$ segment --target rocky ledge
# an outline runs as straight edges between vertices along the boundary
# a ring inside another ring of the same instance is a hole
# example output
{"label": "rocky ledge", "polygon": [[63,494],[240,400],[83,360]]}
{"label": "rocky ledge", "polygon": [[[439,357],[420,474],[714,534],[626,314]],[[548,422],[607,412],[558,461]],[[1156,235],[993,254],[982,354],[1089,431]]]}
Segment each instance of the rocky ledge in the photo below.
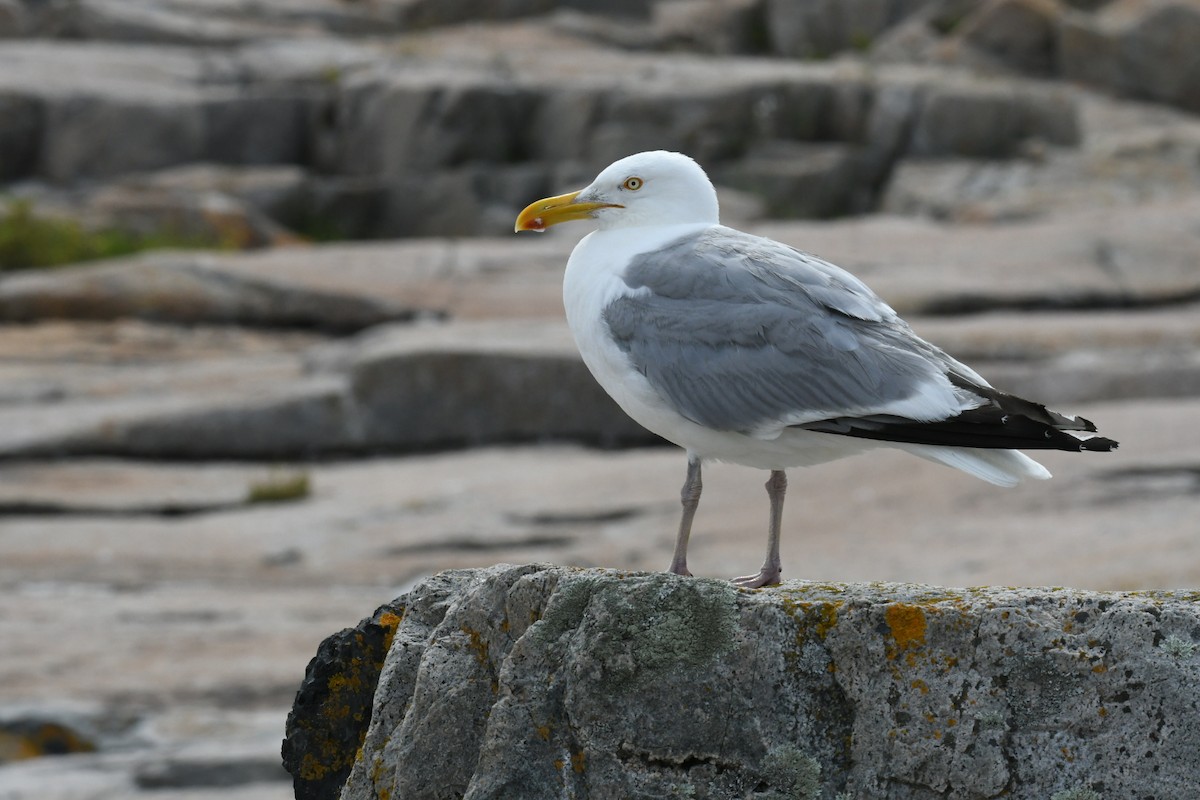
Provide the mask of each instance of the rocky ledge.
{"label": "rocky ledge", "polygon": [[311,664],[288,721],[284,756],[299,798],[584,798],[1015,798],[1178,798],[1187,796],[1200,769],[1200,709],[1194,689],[1200,679],[1200,610],[1196,594],[1103,593],[1056,589],[949,589],[907,584],[828,584],[794,581],[769,590],[743,591],[721,581],[613,571],[501,565],[487,569],[446,572],[426,580],[358,626],[328,638]]}

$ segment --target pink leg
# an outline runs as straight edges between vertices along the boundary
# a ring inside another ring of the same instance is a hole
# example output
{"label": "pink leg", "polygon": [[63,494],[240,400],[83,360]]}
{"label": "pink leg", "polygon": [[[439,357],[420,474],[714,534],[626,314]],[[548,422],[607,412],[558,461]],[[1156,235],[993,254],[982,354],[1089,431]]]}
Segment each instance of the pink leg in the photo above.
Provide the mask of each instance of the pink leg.
{"label": "pink leg", "polygon": [[692,524],[698,505],[702,489],[701,472],[701,462],[699,458],[689,454],[686,480],[681,491],[681,498],[683,510],[672,561],[668,572],[685,576],[691,576],[686,563],[688,545]]}
{"label": "pink leg", "polygon": [[736,578],[731,582],[742,588],[759,588],[780,583],[782,570],[780,554],[780,538],[783,504],[787,486],[786,473],[781,470],[773,470],[766,484],[770,505],[770,515],[767,556],[758,574]]}

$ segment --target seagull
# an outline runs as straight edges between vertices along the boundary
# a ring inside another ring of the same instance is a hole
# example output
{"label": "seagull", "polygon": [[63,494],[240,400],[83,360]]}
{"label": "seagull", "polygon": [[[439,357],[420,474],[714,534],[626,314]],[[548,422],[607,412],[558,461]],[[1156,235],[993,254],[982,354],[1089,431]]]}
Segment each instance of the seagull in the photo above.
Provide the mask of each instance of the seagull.
{"label": "seagull", "polygon": [[681,493],[682,511],[670,572],[688,576],[687,547],[702,488],[701,464],[711,459],[770,471],[766,485],[770,510],[766,558],[758,574],[732,579],[737,587],[758,588],[781,582],[780,531],[788,468],[816,465],[882,447],[896,448],[1008,488],[1025,479],[1048,479],[1051,473],[1019,450],[1111,451],[1118,443],[1098,435],[1092,422],[998,390],[972,369],[919,337],[897,313],[854,275],[822,259],[779,242],[720,225],[717,193],[703,169],[687,155],[657,150],[622,158],[603,170],[586,189],[533,202],[517,216],[515,231],[540,231],[570,220],[593,220],[597,228],[577,243],[566,265],[563,290],[567,320],[583,360],[598,382],[628,415],[644,427],[687,451],[687,472]]}

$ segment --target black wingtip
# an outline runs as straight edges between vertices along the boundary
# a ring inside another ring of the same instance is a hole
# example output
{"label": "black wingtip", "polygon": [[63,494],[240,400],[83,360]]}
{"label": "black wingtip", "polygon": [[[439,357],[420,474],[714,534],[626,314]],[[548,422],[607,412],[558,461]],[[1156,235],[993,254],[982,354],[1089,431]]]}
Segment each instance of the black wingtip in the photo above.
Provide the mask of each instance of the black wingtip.
{"label": "black wingtip", "polygon": [[[1097,436],[1085,439],[1080,442],[1080,451],[1099,452],[1109,452],[1118,449],[1119,445],[1117,441],[1104,437]],[[1094,426],[1091,430],[1095,430]]]}

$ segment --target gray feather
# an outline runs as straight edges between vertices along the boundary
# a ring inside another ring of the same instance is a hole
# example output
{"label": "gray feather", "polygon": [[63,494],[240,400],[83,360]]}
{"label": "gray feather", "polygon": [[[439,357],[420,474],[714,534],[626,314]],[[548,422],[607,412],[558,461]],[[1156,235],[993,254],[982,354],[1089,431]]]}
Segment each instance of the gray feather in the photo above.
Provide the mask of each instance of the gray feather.
{"label": "gray feather", "polygon": [[634,258],[623,277],[634,294],[616,299],[605,309],[604,319],[615,341],[636,367],[677,411],[697,423],[719,430],[749,432],[794,422],[798,413],[827,411],[838,417],[846,410],[869,411],[915,395],[921,385],[944,375],[958,363],[916,336],[891,308],[852,275],[825,261],[772,241],[718,226]]}

